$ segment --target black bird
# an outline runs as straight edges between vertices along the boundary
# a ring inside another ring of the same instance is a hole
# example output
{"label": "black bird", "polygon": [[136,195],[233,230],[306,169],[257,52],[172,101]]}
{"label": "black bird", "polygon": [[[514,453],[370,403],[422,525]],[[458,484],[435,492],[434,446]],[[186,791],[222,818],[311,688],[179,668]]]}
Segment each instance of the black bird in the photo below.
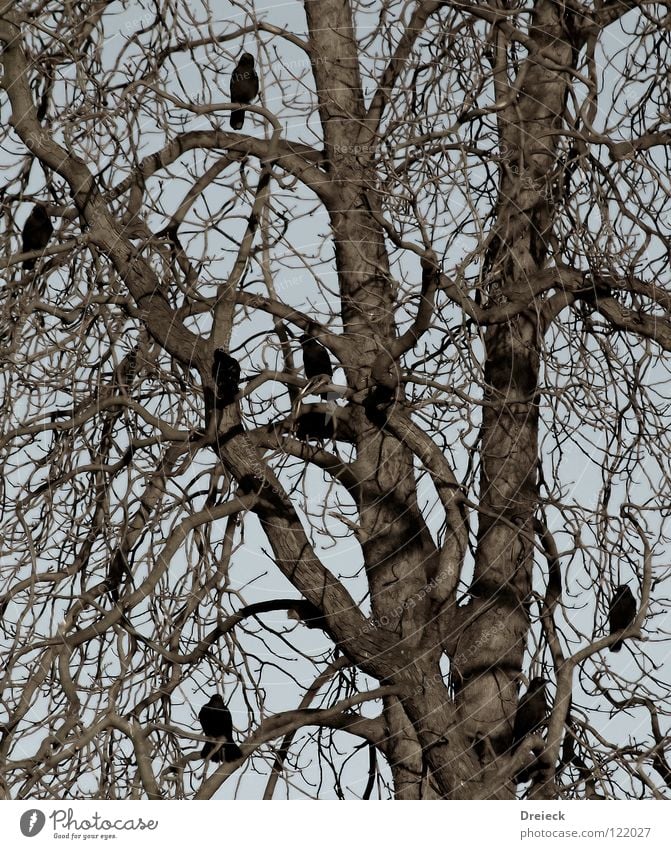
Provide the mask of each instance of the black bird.
{"label": "black bird", "polygon": [[[616,589],[612,598],[609,609],[610,636],[629,627],[633,622],[636,617],[637,609],[636,601],[631,591],[627,585],[619,585]],[[609,647],[611,652],[619,652],[623,644],[623,640],[619,640]]]}
{"label": "black bird", "polygon": [[574,292],[574,296],[579,300],[588,305],[591,310],[597,307],[599,301],[613,296],[612,288],[605,282],[597,278],[586,276],[583,282],[583,286]]}
{"label": "black bird", "polygon": [[292,606],[287,609],[288,618],[298,621],[302,621],[305,626],[311,629],[320,629],[324,630],[326,627],[326,619],[317,606],[306,600],[298,600]]}
{"label": "black bird", "polygon": [[[299,339],[303,352],[303,363],[305,375],[309,379],[315,378],[321,376],[333,377],[333,369],[328,351],[315,339],[304,334]],[[327,399],[327,393],[325,392],[319,394],[323,401]]]}
{"label": "black bird", "polygon": [[380,384],[374,384],[369,390],[363,402],[363,406],[367,419],[377,427],[381,429],[386,426],[388,418],[388,411],[390,406],[394,400],[395,394],[395,390],[390,387]]}
{"label": "black bird", "polygon": [[514,721],[512,747],[514,753],[525,737],[536,732],[545,720],[547,711],[546,694],[547,681],[541,677],[535,677],[529,684],[527,691],[521,699],[518,705]]}
{"label": "black bird", "polygon": [[[258,77],[254,69],[254,57],[248,53],[243,53],[231,77],[230,90],[230,100],[235,103],[249,103],[258,95],[259,87]],[[233,129],[239,130],[243,127],[245,116],[245,110],[240,109],[231,111],[230,122]]]}
{"label": "black bird", "polygon": [[[236,760],[242,757],[242,753],[239,747],[233,741],[233,730],[231,713],[226,706],[221,695],[216,694],[211,697],[210,701],[201,708],[198,717],[206,737],[216,738],[218,742],[206,742],[201,753],[203,760],[211,755],[211,759],[216,762],[228,762]],[[218,747],[220,743],[224,744],[212,754],[213,750]]]}
{"label": "black bird", "polygon": [[315,411],[309,411],[300,415],[296,421],[296,437],[301,440],[309,441],[311,439],[321,442],[334,438],[334,429],[333,418],[328,414]]}
{"label": "black bird", "polygon": [[[547,712],[546,693],[547,681],[541,677],[536,677],[530,681],[527,691],[519,702],[515,716],[513,731],[513,738],[511,750],[514,753],[526,737],[538,731],[545,721]],[[531,779],[533,772],[533,764],[515,775],[515,783],[525,783]]]}
{"label": "black bird", "polygon": [[214,351],[212,374],[215,384],[215,406],[219,410],[232,403],[239,390],[239,384],[241,372],[239,362],[220,347]]}
{"label": "black bird", "polygon": [[[37,250],[42,250],[46,247],[53,232],[53,226],[47,212],[42,204],[36,204],[30,213],[24,225],[22,232],[22,251],[25,252]],[[37,259],[28,259],[23,262],[23,269],[33,269]]]}

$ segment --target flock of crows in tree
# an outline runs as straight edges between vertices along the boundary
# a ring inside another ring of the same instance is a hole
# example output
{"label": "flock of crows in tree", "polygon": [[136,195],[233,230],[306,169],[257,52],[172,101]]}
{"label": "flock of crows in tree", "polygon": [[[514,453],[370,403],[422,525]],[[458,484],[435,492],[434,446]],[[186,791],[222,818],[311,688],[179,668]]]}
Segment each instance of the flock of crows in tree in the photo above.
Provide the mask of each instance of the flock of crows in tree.
{"label": "flock of crows in tree", "polygon": [[[242,757],[242,752],[233,739],[232,717],[221,695],[216,694],[199,711],[199,720],[205,735],[212,739],[203,746],[201,757],[217,762],[232,762]],[[547,680],[542,677],[535,677],[530,682],[526,692],[519,701],[514,720],[510,753],[514,754],[526,738],[539,733],[545,724],[549,708],[547,701]],[[637,608],[635,599],[628,585],[621,585],[616,588],[609,607],[610,636],[614,636],[630,627],[636,618]],[[308,628],[326,628],[326,622],[323,615],[315,605],[305,600],[297,600],[289,612],[289,618],[302,621]],[[516,783],[525,783],[533,777],[535,760],[530,766],[518,772],[515,778]],[[611,645],[610,651],[619,652],[624,641],[618,640]]]}
{"label": "flock of crows in tree", "polygon": [[[202,758],[218,762],[232,762],[242,757],[242,752],[233,739],[232,717],[221,695],[216,694],[199,711],[199,720],[205,735],[210,738],[201,751]],[[546,721],[548,706],[546,698],[547,680],[536,676],[530,682],[517,707],[512,736],[511,753],[515,752],[528,736],[539,733]],[[241,373],[238,361],[219,347],[214,353],[212,373],[215,389],[214,407],[219,412],[235,401],[238,394]],[[231,102],[248,105],[259,94],[259,80],[254,68],[254,56],[244,52],[232,74],[230,88]],[[44,251],[53,233],[52,223],[44,205],[37,202],[29,215],[22,230],[22,252]],[[333,378],[333,368],[328,351],[312,336],[304,334],[298,340],[302,348],[304,373],[308,381]],[[637,604],[629,586],[621,585],[616,588],[609,606],[610,635],[614,636],[630,627],[636,618]],[[334,436],[332,416],[312,411],[301,414],[296,423],[296,434],[299,439],[328,439]],[[386,423],[385,409],[393,399],[393,392],[384,386],[373,386],[364,403],[367,418],[381,429]],[[325,628],[325,620],[318,608],[305,601],[298,601],[288,615],[301,620],[310,628]],[[236,130],[243,129],[245,109],[233,109],[230,116],[231,127]],[[530,767],[517,774],[516,781],[523,782],[530,780],[532,772]],[[35,268],[36,258],[23,260],[23,269]],[[624,642],[620,639],[611,645],[610,650],[618,653]],[[319,395],[324,402],[329,395],[323,390]]]}

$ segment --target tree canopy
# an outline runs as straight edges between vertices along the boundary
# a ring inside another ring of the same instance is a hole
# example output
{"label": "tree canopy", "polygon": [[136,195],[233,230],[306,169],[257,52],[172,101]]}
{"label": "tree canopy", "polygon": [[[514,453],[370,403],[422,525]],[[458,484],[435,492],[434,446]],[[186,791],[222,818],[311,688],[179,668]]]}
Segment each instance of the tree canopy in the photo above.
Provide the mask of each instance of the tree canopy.
{"label": "tree canopy", "polygon": [[[7,798],[516,798],[666,798],[671,788],[668,559],[671,435],[670,142],[671,13],[667,4],[624,0],[463,0],[296,0],[288,4],[202,0],[18,0],[2,6],[0,105],[2,239],[0,613],[0,779]],[[234,731],[214,759],[197,715],[213,696]],[[42,207],[54,226],[29,239],[27,217]],[[233,73],[257,73],[259,82],[230,89]]]}

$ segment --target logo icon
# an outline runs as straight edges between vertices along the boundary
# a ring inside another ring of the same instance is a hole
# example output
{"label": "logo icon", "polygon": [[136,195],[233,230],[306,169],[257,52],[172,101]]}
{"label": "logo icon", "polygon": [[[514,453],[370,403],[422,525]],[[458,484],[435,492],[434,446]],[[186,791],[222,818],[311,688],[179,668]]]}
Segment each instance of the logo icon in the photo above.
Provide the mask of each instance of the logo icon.
{"label": "logo icon", "polygon": [[41,831],[45,824],[46,818],[42,811],[38,809],[30,809],[23,813],[20,820],[20,829],[22,834],[27,837],[31,837],[35,836]]}

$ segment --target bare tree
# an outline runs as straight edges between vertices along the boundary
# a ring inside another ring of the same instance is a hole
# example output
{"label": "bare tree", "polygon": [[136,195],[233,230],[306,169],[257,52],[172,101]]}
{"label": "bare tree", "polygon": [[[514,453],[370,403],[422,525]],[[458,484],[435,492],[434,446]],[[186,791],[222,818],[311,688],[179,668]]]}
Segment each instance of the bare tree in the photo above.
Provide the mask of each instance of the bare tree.
{"label": "bare tree", "polygon": [[[396,798],[664,798],[671,786],[665,549],[669,514],[670,9],[664,2],[311,0],[256,13],[254,3],[166,0],[4,2],[0,14],[2,44],[2,210],[4,226],[0,771],[10,797],[211,798],[213,795]],[[229,130],[231,74],[244,51],[254,57],[260,94],[247,105],[244,130]],[[206,737],[197,721],[199,709],[217,692],[232,711],[206,752],[239,742],[243,757],[201,758]],[[44,248],[21,251],[20,229],[33,205],[43,204],[55,230]],[[608,628],[615,587],[628,585],[637,604],[623,631]]]}

